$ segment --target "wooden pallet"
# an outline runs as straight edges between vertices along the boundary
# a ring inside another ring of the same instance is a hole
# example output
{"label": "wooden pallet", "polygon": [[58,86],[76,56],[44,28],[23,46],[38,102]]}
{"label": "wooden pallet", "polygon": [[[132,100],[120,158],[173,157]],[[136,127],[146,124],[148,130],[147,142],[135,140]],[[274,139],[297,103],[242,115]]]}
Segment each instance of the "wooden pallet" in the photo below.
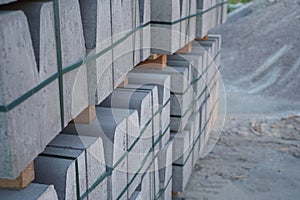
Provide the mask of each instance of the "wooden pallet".
{"label": "wooden pallet", "polygon": [[10,189],[19,190],[23,189],[29,185],[35,178],[34,167],[34,162],[33,162],[28,165],[28,166],[15,180],[4,179],[0,179],[0,188]]}
{"label": "wooden pallet", "polygon": [[191,52],[192,50],[192,42],[190,42],[184,46],[184,47],[180,49],[175,53],[182,54],[187,54]]}
{"label": "wooden pallet", "polygon": [[153,69],[162,69],[166,68],[167,64],[167,55],[165,54],[153,54],[146,60],[142,62],[137,65],[138,68]]}

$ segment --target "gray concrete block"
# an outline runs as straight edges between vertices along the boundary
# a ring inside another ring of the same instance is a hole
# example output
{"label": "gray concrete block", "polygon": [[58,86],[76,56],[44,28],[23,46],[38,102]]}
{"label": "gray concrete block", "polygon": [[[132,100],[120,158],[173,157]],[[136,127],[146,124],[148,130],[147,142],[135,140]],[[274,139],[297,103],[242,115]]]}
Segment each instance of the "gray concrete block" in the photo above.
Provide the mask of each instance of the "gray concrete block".
{"label": "gray concrete block", "polygon": [[[197,20],[196,35],[197,38],[203,38],[208,32],[211,27],[210,26],[210,20],[211,14],[210,10],[209,12],[206,12],[201,15],[197,16]],[[204,11],[208,9],[212,6],[212,1],[197,0],[197,11],[200,12]]]}
{"label": "gray concrete block", "polygon": [[43,156],[39,156],[35,161],[35,171],[36,177],[34,182],[37,183],[47,184],[51,184],[55,185],[55,188],[57,192],[59,199],[76,199],[76,180],[75,161],[66,159],[47,157]]}
{"label": "gray concrete block", "polygon": [[[1,52],[0,66],[1,64],[0,72],[1,76],[0,83],[2,87],[0,91],[0,105],[7,105],[28,91],[35,87],[38,83],[38,74],[28,26],[26,17],[22,11],[0,11],[0,33],[1,37],[0,42],[2,48]],[[40,123],[40,113],[39,108],[40,104],[40,94],[35,94],[25,101],[10,111],[5,113],[1,111],[0,116],[0,163],[2,163],[0,167],[0,178],[16,178],[43,149],[42,144],[42,135],[39,131]],[[17,121],[19,125],[15,125]],[[23,69],[26,65],[26,70]]]}
{"label": "gray concrete block", "polygon": [[[115,109],[99,107],[96,107],[97,117],[93,122],[87,125],[81,124],[73,125],[73,127],[69,127],[69,130],[63,130],[69,133],[74,131],[75,127],[78,133],[93,136],[101,136],[103,140],[106,166],[111,167],[118,161],[128,148],[138,136],[140,134],[138,117],[138,113],[135,111],[127,109]],[[121,161],[120,165],[113,171],[112,176],[108,178],[108,199],[115,199],[119,196],[121,192],[126,186],[133,176],[132,171],[134,172],[135,169],[140,166],[140,151],[141,143],[138,142],[127,157]],[[138,177],[137,179],[123,196],[121,199],[127,199],[127,195],[133,190],[136,188],[133,186],[139,183]],[[136,161],[132,162],[132,160]]]}
{"label": "gray concrete block", "polygon": [[[158,137],[162,134],[162,130],[160,128],[160,121],[161,117],[160,106],[158,102],[158,87],[155,85],[142,85],[128,84],[124,89],[124,90],[128,89],[131,91],[136,91],[134,90],[140,91],[144,91],[151,94],[152,114],[152,133],[154,141],[155,142],[160,138]],[[159,145],[156,145],[155,147],[155,151],[158,151],[159,149]]]}
{"label": "gray concrete block", "polygon": [[[28,20],[29,26],[35,58],[37,64],[38,82],[40,84],[48,78],[58,72],[57,67],[54,25],[53,2],[32,1],[30,2],[20,2],[3,6],[3,9],[8,10],[22,10],[25,14]],[[40,98],[37,105],[40,106],[40,131],[42,136],[41,147],[43,148],[59,133],[61,129],[59,99],[59,94],[58,81],[56,80],[45,87],[39,92]]]}
{"label": "gray concrete block", "polygon": [[[137,70],[135,71],[131,71],[128,75],[128,80],[129,84],[139,84],[143,85],[148,84],[153,84],[157,86],[158,88],[158,102],[162,109],[161,113],[160,126],[160,130],[164,131],[165,130],[169,127],[170,123],[170,75],[156,74],[150,74],[150,76],[149,77],[149,73]],[[168,140],[169,136],[169,134],[165,134],[165,135],[162,140],[163,143]]]}
{"label": "gray concrete block", "polygon": [[170,75],[167,74],[149,73],[145,70],[135,68],[135,69],[128,73],[128,80],[129,84],[141,84],[139,85],[153,84],[157,86],[158,90],[159,104],[162,106],[169,100],[170,96],[170,92],[171,80]]}
{"label": "gray concrete block", "polygon": [[[164,53],[171,54],[177,51],[180,47],[180,23],[171,25],[167,25],[153,24],[151,27],[151,53]],[[151,21],[166,22],[172,22],[178,20],[180,17],[180,4],[179,0],[174,1],[170,0],[165,1],[155,0],[151,0]]]}
{"label": "gray concrete block", "polygon": [[191,149],[191,140],[190,142],[191,137],[190,132],[185,130],[184,131],[178,132],[171,132],[171,137],[173,141],[173,154],[172,152],[173,159],[173,163],[178,164],[184,164],[184,162],[188,159],[189,153],[189,152]]}
{"label": "gray concrete block", "polygon": [[190,137],[192,148],[192,154],[193,160],[192,162],[194,167],[199,158],[199,144],[198,139],[200,134],[199,127],[199,123],[200,117],[199,112],[197,113],[193,113],[190,118],[189,121],[186,126],[185,129],[187,132],[188,130],[192,137],[191,139]]}
{"label": "gray concrete block", "polygon": [[[88,189],[92,187],[100,177],[106,170],[103,145],[101,137],[74,136],[72,135],[60,134],[49,144],[43,153],[45,154],[57,156],[78,156],[77,158],[79,175],[80,189],[80,195],[82,196]],[[107,199],[107,180],[104,180],[92,191],[88,195],[87,197],[93,199],[98,198],[103,199]]]}
{"label": "gray concrete block", "polygon": [[[180,33],[181,31],[180,40],[180,48],[184,47],[185,46],[188,39],[189,29],[189,19],[187,19],[180,22]],[[190,10],[189,1],[183,0],[184,1],[180,1],[180,18],[184,18],[190,15]]]}
{"label": "gray concrete block", "polygon": [[147,69],[135,68],[130,72],[137,73],[144,73],[157,74],[170,75],[171,77],[171,84],[170,91],[173,92],[183,93],[189,85],[188,80],[188,71],[186,68],[182,67],[167,67],[164,69]]}
{"label": "gray concrete block", "polygon": [[[62,62],[63,68],[65,68],[84,58],[86,54],[84,37],[79,4],[78,0],[66,0],[60,2],[60,17],[61,36],[62,58]],[[81,67],[74,70],[68,73],[63,76],[64,92],[64,104],[65,126],[88,106],[88,95],[87,76],[87,72],[86,65],[82,65]],[[71,33],[72,37],[69,37]]]}
{"label": "gray concrete block", "polygon": [[151,53],[164,54],[170,54],[168,55],[175,53],[177,50],[181,48],[180,43],[180,35],[181,37],[180,28],[180,23],[176,23],[178,24],[168,25],[152,24],[151,27]]}
{"label": "gray concrete block", "polygon": [[178,192],[182,192],[185,188],[187,184],[192,173],[192,157],[191,155],[187,161],[184,166],[177,166],[173,165],[173,169],[172,186],[172,190]]}
{"label": "gray concrete block", "polygon": [[164,200],[171,199],[172,189],[172,165],[173,159],[172,155],[173,151],[173,140],[169,141],[159,153],[158,158],[159,176],[160,186],[160,190],[164,192],[162,194],[160,198],[161,199],[166,199]]}
{"label": "gray concrete block", "polygon": [[170,112],[171,116],[183,116],[190,108],[191,104],[193,100],[193,96],[191,96],[191,92],[193,92],[193,90],[191,86],[184,94],[171,94],[171,110]]}
{"label": "gray concrete block", "polygon": [[[102,141],[96,138],[86,137],[82,136],[82,137],[67,135],[58,135],[39,157],[35,160],[36,176],[35,182],[47,184],[54,184],[54,186],[57,190],[60,199],[67,199],[71,197],[77,199],[77,195],[82,196],[101,174],[105,172],[106,168],[105,167]],[[106,179],[94,190],[87,196],[90,197],[106,198],[107,190]],[[72,161],[64,167],[58,163],[64,163],[64,161]],[[44,161],[48,162],[53,168],[44,165]],[[71,167],[75,164],[75,170],[78,168],[78,173]],[[53,176],[44,176],[50,172]],[[74,182],[67,180],[71,177]],[[62,171],[64,168],[68,170],[64,172]],[[53,169],[62,168],[57,171]],[[63,177],[68,177],[65,179],[61,178]],[[76,196],[72,196],[74,192]],[[79,191],[76,189],[79,188]]]}
{"label": "gray concrete block", "polygon": [[[111,31],[112,27],[111,22],[111,6],[109,1],[91,0],[81,0],[79,1],[82,20],[84,37],[85,39],[85,46],[87,50],[87,56],[91,56],[96,54],[102,51],[108,47],[112,44]],[[89,103],[92,104],[99,103],[110,94],[113,88],[112,65],[112,50],[110,50],[102,55],[96,60],[92,61],[87,64],[88,81],[89,97]]]}
{"label": "gray concrete block", "polygon": [[151,174],[150,172],[146,172],[143,176],[142,178],[140,191],[140,195],[139,195],[141,199],[146,200],[151,200]]}
{"label": "gray concrete block", "polygon": [[183,130],[187,123],[189,118],[193,111],[192,107],[191,109],[190,109],[182,116],[171,116],[170,126],[170,130],[176,132],[176,131],[180,131]]}
{"label": "gray concrete block", "polygon": [[[188,38],[187,42],[190,42],[196,38],[196,26],[197,18],[196,16],[189,19],[189,35],[188,33],[189,38]],[[196,14],[197,12],[197,3],[196,1],[198,0],[191,0],[190,3],[189,7],[190,9],[190,15]]]}
{"label": "gray concrete block", "polygon": [[18,1],[16,0],[0,0],[0,5],[5,4],[7,4],[11,2]]}
{"label": "gray concrete block", "polygon": [[[124,38],[128,32],[132,30],[134,25],[133,20],[133,15],[135,12],[135,8],[134,4],[137,1],[126,0],[123,2],[116,0],[111,1],[112,9],[112,42],[114,43],[122,38]],[[134,64],[133,49],[134,51],[133,42],[133,35],[130,35],[113,49],[113,71],[114,87],[117,87],[123,80],[127,72],[133,68]]]}
{"label": "gray concrete block", "polygon": [[0,189],[0,197],[6,200],[18,200],[22,199],[29,200],[58,200],[57,194],[55,189],[53,185],[49,185],[37,184],[33,183],[29,185],[29,186],[22,190],[14,190]]}
{"label": "gray concrete block", "polygon": [[[140,60],[143,61],[147,59],[150,55],[151,43],[151,36],[150,23],[149,25],[143,28],[140,32],[140,56],[141,56]],[[139,0],[139,10],[140,16],[139,21],[140,19],[140,24],[145,24],[150,22],[151,20],[151,10],[150,8],[151,4],[150,0]]]}

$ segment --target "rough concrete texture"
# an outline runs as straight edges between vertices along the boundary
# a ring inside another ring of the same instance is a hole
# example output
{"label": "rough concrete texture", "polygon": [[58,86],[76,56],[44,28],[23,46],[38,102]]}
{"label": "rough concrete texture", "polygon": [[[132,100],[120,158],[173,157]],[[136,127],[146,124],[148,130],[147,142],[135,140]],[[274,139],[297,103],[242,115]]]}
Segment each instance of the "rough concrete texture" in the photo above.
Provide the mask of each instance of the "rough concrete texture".
{"label": "rough concrete texture", "polygon": [[[217,7],[212,9],[207,12],[206,12],[201,15],[197,16],[197,20],[196,35],[197,38],[203,38],[208,32],[210,30],[218,25],[223,23],[226,21],[227,13],[227,3],[225,3],[225,4],[217,6]],[[211,1],[197,0],[197,10],[198,12],[205,11],[218,4],[222,3],[222,0],[215,0]]]}
{"label": "rough concrete texture", "polygon": [[137,73],[142,73],[159,74],[170,75],[171,77],[171,84],[170,91],[173,92],[183,93],[188,86],[189,85],[188,80],[188,71],[186,68],[174,67],[167,67],[164,69],[149,69],[135,68],[130,72]]}
{"label": "rough concrete texture", "polygon": [[58,195],[58,199],[76,199],[76,184],[76,180],[75,173],[76,175],[75,168],[75,161],[66,159],[48,157],[40,156],[35,159],[35,169],[36,177],[34,182],[36,183],[49,184],[54,184]]}
{"label": "rough concrete texture", "polygon": [[[160,106],[158,102],[158,87],[154,85],[145,85],[141,86],[141,85],[128,84],[124,89],[129,89],[133,91],[135,90],[140,91],[145,91],[150,92],[151,96],[152,112],[152,135],[155,143],[157,141],[159,137],[162,133],[162,131],[160,128],[160,121],[161,117]],[[159,145],[156,145],[155,147],[155,151],[159,150]]]}
{"label": "rough concrete texture", "polygon": [[[171,25],[167,25],[153,24],[151,27],[151,53],[166,53],[171,54],[177,51],[180,47],[180,23]],[[166,22],[172,22],[178,20],[180,17],[180,3],[178,0],[174,1],[170,0],[165,1],[155,0],[151,0],[151,21]]]}
{"label": "rough concrete texture", "polygon": [[[112,167],[120,158],[120,156],[124,154],[126,149],[129,148],[140,133],[139,127],[138,114],[136,111],[125,109],[116,109],[100,107],[96,107],[97,117],[94,121],[87,125],[82,124],[70,125],[63,131],[67,133],[76,133],[79,135],[87,135],[97,137],[101,136],[105,145],[104,149],[106,166]],[[140,166],[140,159],[139,155],[140,149],[140,143],[137,143],[130,153],[112,173],[112,177],[108,177],[108,198],[117,198],[121,192],[132,178],[134,172],[136,172],[136,168]],[[139,175],[131,185],[133,186],[128,188],[128,194],[139,183]],[[127,193],[121,197],[123,198],[127,198]]]}
{"label": "rough concrete texture", "polygon": [[183,130],[187,123],[190,116],[193,112],[192,106],[190,110],[189,108],[186,113],[182,116],[173,116],[171,115],[170,127],[171,131],[175,131],[174,132]]}
{"label": "rough concrete texture", "polygon": [[[195,38],[196,28],[196,17],[191,17],[193,18],[187,18],[187,19],[180,22],[180,33],[181,31],[180,40],[180,47],[184,47],[187,43],[191,41]],[[196,12],[196,0],[189,1],[185,0],[184,1],[180,1],[180,7],[181,18],[189,17],[190,16],[195,14]]]}
{"label": "rough concrete texture", "polygon": [[[17,2],[1,7],[6,10],[22,10],[25,14],[28,20],[34,53],[37,65],[38,83],[40,84],[48,78],[58,72],[57,67],[56,53],[54,25],[53,2],[32,1],[30,2]],[[39,93],[40,97],[38,104],[40,111],[39,121],[40,126],[39,130],[42,136],[41,147],[43,148],[61,131],[60,118],[59,95],[58,81],[56,80],[43,88]]]}
{"label": "rough concrete texture", "polygon": [[173,158],[173,163],[179,164],[183,164],[186,159],[187,159],[190,149],[191,149],[190,132],[186,130],[179,132],[171,132],[171,137],[173,141],[173,154],[172,152]]}
{"label": "rough concrete texture", "polygon": [[[152,124],[153,123],[152,116],[152,111],[151,92],[147,91],[128,90],[124,89],[115,89],[111,95],[100,104],[101,107],[107,107],[129,109],[137,110],[139,117],[139,121],[140,129],[142,134],[139,142],[141,146],[140,155],[142,159],[147,155],[149,150],[152,146],[152,129],[153,131]],[[142,170],[142,174],[146,169],[146,168],[152,160],[149,156]]]}
{"label": "rough concrete texture", "polygon": [[[113,166],[117,161],[121,159],[122,155],[126,152],[127,148],[127,132],[126,134],[127,127],[127,123],[126,118],[112,118],[108,115],[101,115],[101,110],[98,110],[97,115],[98,121],[100,124],[102,133],[101,134],[104,141],[104,148],[106,163],[107,166]],[[113,172],[111,178],[108,179],[108,199],[116,199],[119,195],[128,181],[127,173],[128,165],[128,160],[125,158]],[[125,194],[122,199],[127,199],[127,195]]]}
{"label": "rough concrete texture", "polygon": [[170,114],[173,116],[182,116],[187,112],[190,107],[193,100],[193,96],[191,96],[191,92],[192,88],[190,87],[185,93],[181,94],[171,94],[171,109]]}
{"label": "rough concrete texture", "polygon": [[[36,159],[35,163],[36,177],[34,182],[48,184],[53,184],[58,193],[59,199],[76,199],[79,197],[75,194],[82,196],[106,170],[104,159],[102,140],[100,138],[81,136],[81,137],[61,134],[56,137],[47,147],[43,153]],[[107,198],[107,184],[105,179],[92,191],[88,194],[88,198]],[[50,174],[53,176],[45,176],[45,174]],[[75,170],[78,168],[78,176]],[[76,191],[78,187],[80,191]]]}
{"label": "rough concrete texture", "polygon": [[169,184],[172,185],[172,183],[170,184],[170,178],[172,178],[172,171],[173,153],[173,140],[170,140],[162,149],[159,153],[158,158],[158,165],[159,175],[160,187],[160,191],[165,190],[162,196],[162,198],[166,199],[170,199],[167,197],[170,195],[166,189],[167,188]]}
{"label": "rough concrete texture", "polygon": [[[7,105],[37,85],[38,81],[37,67],[35,62],[29,30],[26,17],[22,11],[1,11],[0,16],[1,24],[0,35],[1,33],[0,41],[2,49],[0,62],[1,68],[1,76],[0,80],[1,90],[0,105]],[[1,164],[0,169],[0,178],[16,178],[25,167],[42,151],[41,142],[42,141],[41,134],[38,129],[40,116],[36,105],[39,100],[40,96],[36,94],[7,113],[0,113],[0,124],[1,128],[0,141],[1,154],[0,159]],[[18,59],[16,59],[15,55],[18,55]],[[27,70],[23,70],[25,65]],[[17,122],[21,125],[16,125]],[[12,80],[19,80],[17,81],[10,81]]]}
{"label": "rough concrete texture", "polygon": [[135,11],[138,11],[137,0],[133,1],[129,0],[126,0],[123,2],[116,0],[111,1],[112,11],[112,42],[114,43],[123,38],[125,39],[113,49],[113,79],[114,87],[117,87],[124,79],[127,72],[131,70],[134,66],[133,61],[134,63],[133,50],[134,50],[133,43],[134,38],[132,37],[136,35],[131,35],[125,38],[126,34],[133,29],[135,20],[133,20],[135,15]]}
{"label": "rough concrete texture", "polygon": [[[111,20],[111,6],[109,1],[91,0],[83,0],[79,1],[85,41],[85,46],[87,50],[87,56],[91,56],[96,54],[102,51],[106,48],[112,44],[111,31],[112,27]],[[88,63],[87,66],[88,79],[89,101],[90,104],[98,104],[105,98],[110,94],[113,88],[112,65],[112,50],[108,51],[95,60]]]}
{"label": "rough concrete texture", "polygon": [[[80,195],[82,196],[100,177],[106,170],[106,169],[102,139],[98,137],[77,136],[62,134],[60,134],[49,144],[43,154],[49,154],[61,156],[67,156],[69,152],[74,152],[75,156],[77,151],[81,155],[77,157],[79,175]],[[87,197],[93,199],[98,198],[103,199],[107,199],[107,183],[105,179],[92,191],[89,193]]]}
{"label": "rough concrete texture", "polygon": [[[79,3],[77,0],[65,0],[60,2],[60,16],[61,37],[62,57],[62,61],[63,69],[77,62],[82,59],[86,56],[85,45]],[[88,106],[87,72],[86,65],[82,65],[81,67],[69,72],[63,76],[64,102],[64,111],[65,127],[67,123],[73,119]]]}
{"label": "rough concrete texture", "polygon": [[181,192],[183,191],[188,183],[190,177],[192,173],[192,156],[190,156],[184,166],[177,166],[173,165],[172,174],[173,172],[172,183],[172,191]]}
{"label": "rough concrete texture", "polygon": [[[151,43],[151,34],[150,25],[149,25],[145,27],[140,32],[140,60],[143,61],[147,59],[150,55]],[[140,0],[139,3],[139,11],[140,17],[139,15],[140,25],[145,24],[151,21],[151,1],[149,0]]]}
{"label": "rough concrete texture", "polygon": [[[159,119],[161,133],[165,133],[163,132],[169,127],[170,123],[170,101],[169,103],[170,97],[170,75],[151,74],[149,77],[149,73],[137,73],[131,72],[129,73],[128,74],[128,80],[129,84],[148,85],[156,85],[158,89],[158,101],[160,108],[162,108],[160,115],[160,121]],[[160,143],[160,147],[164,146],[169,139],[169,132],[167,131],[164,135]]]}
{"label": "rough concrete texture", "polygon": [[55,190],[53,185],[45,185],[32,183],[26,188],[22,190],[17,191],[13,190],[0,189],[0,197],[6,200],[18,200],[22,199],[27,200],[58,200],[58,198]]}

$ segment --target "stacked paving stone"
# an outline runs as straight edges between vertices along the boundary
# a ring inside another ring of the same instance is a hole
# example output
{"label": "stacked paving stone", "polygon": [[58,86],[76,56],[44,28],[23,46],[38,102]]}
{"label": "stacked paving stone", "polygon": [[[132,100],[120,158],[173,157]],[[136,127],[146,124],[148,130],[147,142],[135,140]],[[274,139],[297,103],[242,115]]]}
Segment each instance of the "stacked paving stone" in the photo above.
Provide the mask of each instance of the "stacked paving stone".
{"label": "stacked paving stone", "polygon": [[220,60],[221,40],[220,36],[214,35],[209,35],[208,40],[199,42],[195,41],[193,43],[193,50],[188,54],[175,54],[168,57],[168,66],[184,66],[191,71],[191,78],[188,80],[193,92],[191,96],[192,100],[190,104],[186,106],[190,111],[185,111],[188,119],[187,121],[184,120],[185,116],[181,116],[181,127],[176,131],[172,132],[171,137],[173,137],[174,142],[173,147],[173,191],[179,192],[183,191],[188,181],[189,177],[196,162],[201,157],[203,157],[208,140],[216,119],[218,104],[219,69],[220,65]]}
{"label": "stacked paving stone", "polygon": [[[55,0],[51,1],[33,0],[16,1],[12,0],[0,0],[0,97],[0,186],[2,179],[14,180],[34,161],[35,178],[25,189],[18,191],[0,189],[0,199],[150,199],[172,199],[172,191],[179,192],[185,188],[194,165],[199,158],[206,154],[206,146],[217,116],[221,38],[216,35],[211,35],[204,41],[193,40],[204,37],[210,29],[226,21],[226,2],[219,0],[122,0],[103,1],[97,0]],[[168,54],[168,67],[152,69],[135,66],[149,58],[150,54],[163,54]],[[92,106],[96,116],[86,123],[74,123],[74,119]],[[186,53],[174,53],[187,45],[191,45],[193,51]],[[125,78],[129,81],[123,87],[119,87]]]}

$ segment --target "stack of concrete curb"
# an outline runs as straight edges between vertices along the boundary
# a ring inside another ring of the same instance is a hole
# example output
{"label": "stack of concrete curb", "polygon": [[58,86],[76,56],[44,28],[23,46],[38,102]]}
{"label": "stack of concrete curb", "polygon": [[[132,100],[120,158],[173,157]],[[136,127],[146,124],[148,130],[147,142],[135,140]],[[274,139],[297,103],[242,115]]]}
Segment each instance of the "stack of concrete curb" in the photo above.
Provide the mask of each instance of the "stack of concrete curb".
{"label": "stack of concrete curb", "polygon": [[216,26],[225,22],[227,18],[227,1],[223,0],[211,0],[205,1],[201,0],[197,0],[197,12],[202,14],[197,16],[196,37],[199,38],[203,38],[208,32],[210,30]]}
{"label": "stack of concrete curb", "polygon": [[[179,192],[184,189],[194,164],[203,153],[217,115],[221,38],[216,35],[210,35],[201,41],[211,28],[226,21],[226,2],[222,0],[213,0],[208,3],[204,0],[114,0],[110,1],[90,0],[24,0],[20,1],[0,0],[0,44],[2,48],[0,58],[0,187],[21,189],[30,184],[27,188],[20,191],[0,190],[0,199],[20,199],[21,195],[29,199],[172,199],[171,191]],[[136,67],[153,55],[168,54],[168,66],[156,69]],[[24,181],[22,174],[34,161],[34,175]],[[11,186],[10,181],[28,182],[23,186]],[[89,113],[87,122],[78,122],[78,117]],[[183,53],[179,50],[189,46],[193,48],[191,52]],[[125,80],[129,82],[121,87]],[[95,112],[95,118],[89,117]],[[31,198],[24,194],[31,193]]]}
{"label": "stack of concrete curb", "polygon": [[188,54],[175,54],[168,57],[168,65],[176,66],[180,65],[190,69],[191,73],[191,79],[188,79],[191,88],[193,88],[192,99],[192,103],[187,106],[192,112],[188,116],[188,121],[182,120],[182,126],[184,128],[172,134],[174,141],[173,158],[174,161],[173,166],[173,191],[180,192],[184,189],[191,174],[195,163],[202,156],[209,138],[209,135],[216,120],[218,96],[219,76],[221,37],[216,35],[209,35],[207,41],[193,42],[193,50]]}

